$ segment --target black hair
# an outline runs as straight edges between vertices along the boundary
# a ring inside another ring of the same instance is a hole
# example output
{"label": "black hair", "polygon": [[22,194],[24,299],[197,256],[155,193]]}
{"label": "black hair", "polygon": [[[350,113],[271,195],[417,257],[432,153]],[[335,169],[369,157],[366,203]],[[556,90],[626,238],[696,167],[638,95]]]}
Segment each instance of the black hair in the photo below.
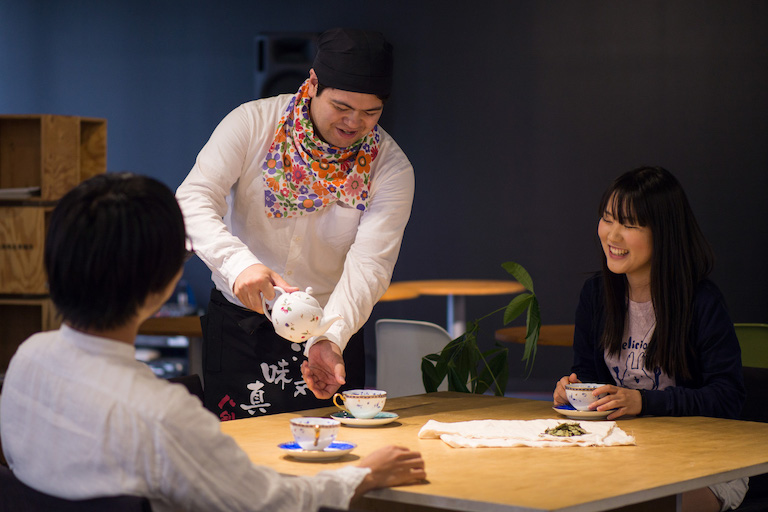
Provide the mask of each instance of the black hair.
{"label": "black hair", "polygon": [[[642,167],[621,175],[604,193],[597,213],[601,218],[608,208],[618,223],[649,227],[652,235],[651,278],[651,296],[656,319],[656,327],[645,356],[645,369],[660,368],[669,375],[690,378],[688,339],[693,319],[693,304],[696,285],[711,272],[714,259],[712,251],[697,223],[682,186],[670,172],[660,167]],[[603,254],[602,269],[606,302],[606,322],[602,342],[603,348],[613,355],[620,353],[626,317],[628,294],[626,275],[611,273]]]}
{"label": "black hair", "polygon": [[90,178],[69,191],[58,203],[51,215],[45,246],[44,259],[50,294],[59,313],[73,328],[105,330],[123,326],[134,316],[150,294],[162,291],[172,280],[183,265],[186,254],[185,242],[186,238],[182,214],[173,194],[167,186],[152,178],[126,173],[107,173]]}
{"label": "black hair", "polygon": [[[317,87],[316,96],[319,96],[322,92],[324,90],[327,88],[332,88],[319,83],[318,83]],[[383,95],[375,94],[376,97],[381,100],[383,104],[385,104],[389,97],[389,95]]]}

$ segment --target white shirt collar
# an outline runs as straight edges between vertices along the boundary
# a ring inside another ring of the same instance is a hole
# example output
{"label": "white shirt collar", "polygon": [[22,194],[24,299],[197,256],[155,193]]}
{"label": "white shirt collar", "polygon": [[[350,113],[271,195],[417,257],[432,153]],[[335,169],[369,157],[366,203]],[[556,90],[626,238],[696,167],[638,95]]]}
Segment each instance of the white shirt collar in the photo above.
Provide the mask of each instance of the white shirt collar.
{"label": "white shirt collar", "polygon": [[124,343],[113,339],[91,335],[75,329],[63,323],[60,328],[60,332],[61,336],[65,341],[74,345],[88,353],[106,355],[119,358],[134,359],[135,355],[135,345]]}

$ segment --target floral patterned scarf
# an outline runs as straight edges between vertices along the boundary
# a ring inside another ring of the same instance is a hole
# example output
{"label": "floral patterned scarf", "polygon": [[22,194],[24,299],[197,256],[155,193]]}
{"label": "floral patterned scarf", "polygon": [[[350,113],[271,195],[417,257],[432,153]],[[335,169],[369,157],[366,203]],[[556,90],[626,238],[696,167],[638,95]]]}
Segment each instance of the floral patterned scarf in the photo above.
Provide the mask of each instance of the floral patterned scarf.
{"label": "floral patterned scarf", "polygon": [[314,212],[337,201],[341,201],[363,212],[367,209],[369,200],[370,166],[377,155],[380,136],[378,125],[354,146],[342,148],[325,143],[315,134],[309,113],[310,98],[307,93],[309,84],[307,79],[293,97],[279,122],[275,137],[262,166],[262,172],[265,188],[265,209],[268,217],[281,218],[300,216]]}

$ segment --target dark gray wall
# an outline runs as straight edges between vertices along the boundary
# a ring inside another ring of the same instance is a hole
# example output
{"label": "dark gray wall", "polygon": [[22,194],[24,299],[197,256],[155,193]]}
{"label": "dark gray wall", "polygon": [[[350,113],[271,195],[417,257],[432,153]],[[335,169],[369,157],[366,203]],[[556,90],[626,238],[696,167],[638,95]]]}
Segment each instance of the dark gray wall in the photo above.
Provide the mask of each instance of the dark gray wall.
{"label": "dark gray wall", "polygon": [[[545,323],[571,323],[581,281],[598,266],[595,205],[610,179],[641,164],[660,164],[678,174],[719,260],[714,277],[726,295],[735,321],[768,321],[768,272],[765,258],[768,211],[768,3],[764,1],[690,1],[487,2],[389,0],[385,2],[139,1],[135,2],[0,0],[0,113],[48,113],[103,117],[109,120],[108,168],[155,175],[174,188],[181,182],[216,124],[229,110],[253,97],[253,37],[261,31],[317,31],[340,25],[382,30],[394,44],[397,55],[395,93],[381,121],[411,158],[417,173],[417,195],[394,279],[465,278],[507,278],[499,264],[512,259],[526,266],[534,277]],[[444,322],[444,301],[436,297],[376,306],[373,317],[396,316]],[[205,304],[209,283],[207,272],[198,260],[186,268],[199,300]],[[479,316],[507,301],[508,297],[469,299],[469,317]],[[500,325],[489,320],[488,333]]]}

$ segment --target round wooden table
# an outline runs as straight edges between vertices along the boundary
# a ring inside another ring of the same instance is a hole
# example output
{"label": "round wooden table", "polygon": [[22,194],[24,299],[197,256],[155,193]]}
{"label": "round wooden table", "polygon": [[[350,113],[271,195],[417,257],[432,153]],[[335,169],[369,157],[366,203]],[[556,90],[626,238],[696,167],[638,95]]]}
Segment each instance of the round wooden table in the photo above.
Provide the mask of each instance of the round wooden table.
{"label": "round wooden table", "polygon": [[[537,345],[561,346],[568,347],[572,346],[575,328],[573,324],[567,325],[541,325]],[[526,326],[503,328],[495,331],[495,338],[497,341],[513,343],[525,343],[526,339]]]}
{"label": "round wooden table", "polygon": [[419,296],[418,290],[414,288],[399,282],[393,282],[389,287],[384,294],[379,300],[381,302],[414,299]]}
{"label": "round wooden table", "polygon": [[447,296],[447,329],[454,338],[466,332],[466,296],[477,296],[498,295],[519,293],[526,289],[517,281],[497,280],[449,279],[451,280],[434,280],[402,281],[392,284],[416,290],[419,295]]}

